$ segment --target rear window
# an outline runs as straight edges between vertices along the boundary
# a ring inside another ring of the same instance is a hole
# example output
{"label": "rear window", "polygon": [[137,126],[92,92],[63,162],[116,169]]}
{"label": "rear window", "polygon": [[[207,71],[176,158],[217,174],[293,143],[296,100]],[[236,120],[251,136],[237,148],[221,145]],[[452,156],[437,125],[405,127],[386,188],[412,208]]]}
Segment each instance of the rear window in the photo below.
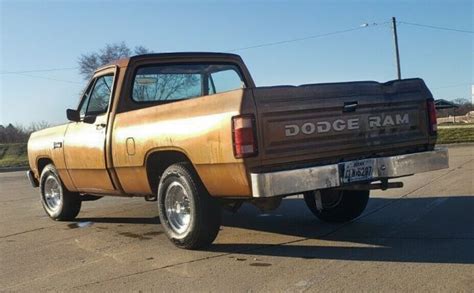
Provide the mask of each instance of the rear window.
{"label": "rear window", "polygon": [[172,65],[161,65],[141,67],[137,69],[133,84],[132,99],[137,102],[167,102],[187,99],[246,87],[239,70],[235,65],[221,64],[174,64]]}

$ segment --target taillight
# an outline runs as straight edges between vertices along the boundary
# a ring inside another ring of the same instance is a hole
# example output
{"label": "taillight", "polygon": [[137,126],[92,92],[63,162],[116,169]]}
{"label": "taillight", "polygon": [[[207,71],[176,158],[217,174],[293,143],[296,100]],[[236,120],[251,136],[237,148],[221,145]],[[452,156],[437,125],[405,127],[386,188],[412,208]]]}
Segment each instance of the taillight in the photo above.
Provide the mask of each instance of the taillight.
{"label": "taillight", "polygon": [[257,143],[255,133],[255,120],[253,115],[240,115],[232,117],[233,146],[234,154],[235,158],[241,158],[253,156],[257,155]]}
{"label": "taillight", "polygon": [[429,126],[430,134],[432,135],[436,134],[437,130],[437,118],[435,104],[433,99],[428,99],[427,101],[427,105],[429,122]]}

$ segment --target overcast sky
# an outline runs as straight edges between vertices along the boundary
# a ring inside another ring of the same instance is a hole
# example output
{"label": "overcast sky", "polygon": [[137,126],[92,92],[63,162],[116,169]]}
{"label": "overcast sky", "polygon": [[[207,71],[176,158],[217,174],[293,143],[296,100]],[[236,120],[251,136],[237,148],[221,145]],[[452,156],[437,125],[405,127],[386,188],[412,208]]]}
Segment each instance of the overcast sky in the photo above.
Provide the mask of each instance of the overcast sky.
{"label": "overcast sky", "polygon": [[[471,1],[382,1],[260,1],[256,3],[241,1],[171,1],[167,2],[133,1],[0,1],[1,18],[0,107],[0,124],[13,123],[26,124],[42,120],[55,124],[65,121],[65,108],[75,108],[85,82],[75,68],[79,55],[99,49],[108,43],[125,41],[131,47],[142,45],[156,52],[187,51],[222,51],[360,27],[364,23],[379,23],[355,31],[272,46],[236,51],[246,62],[257,85],[296,84],[358,80],[388,81],[396,76],[391,29],[387,23],[393,15],[400,21],[472,31],[474,10]],[[437,99],[471,98],[474,63],[473,56],[473,34],[435,29],[405,24],[399,24],[399,39],[403,77],[420,77],[424,79]],[[57,68],[74,68],[57,71],[24,73],[24,71]],[[19,71],[23,74],[12,74]]]}

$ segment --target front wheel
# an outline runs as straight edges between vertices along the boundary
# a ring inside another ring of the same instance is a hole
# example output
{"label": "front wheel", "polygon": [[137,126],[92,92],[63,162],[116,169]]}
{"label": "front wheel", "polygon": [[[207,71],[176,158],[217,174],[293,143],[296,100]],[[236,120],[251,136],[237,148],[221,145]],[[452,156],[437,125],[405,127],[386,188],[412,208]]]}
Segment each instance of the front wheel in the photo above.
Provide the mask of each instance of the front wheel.
{"label": "front wheel", "polygon": [[323,221],[336,223],[347,222],[361,215],[367,205],[369,197],[369,190],[358,191],[352,190],[340,190],[326,189],[324,190],[319,190],[307,192],[304,193],[304,199],[308,207],[316,217]]}
{"label": "front wheel", "polygon": [[55,220],[73,220],[79,213],[81,206],[80,194],[68,191],[62,182],[54,165],[50,164],[43,169],[40,178],[40,188],[42,205],[49,217]]}
{"label": "front wheel", "polygon": [[169,239],[178,247],[188,249],[196,249],[205,247],[211,244],[217,236],[221,222],[221,208],[217,200],[210,196],[200,181],[190,163],[177,163],[167,168],[161,178],[158,189],[158,204],[160,220]]}

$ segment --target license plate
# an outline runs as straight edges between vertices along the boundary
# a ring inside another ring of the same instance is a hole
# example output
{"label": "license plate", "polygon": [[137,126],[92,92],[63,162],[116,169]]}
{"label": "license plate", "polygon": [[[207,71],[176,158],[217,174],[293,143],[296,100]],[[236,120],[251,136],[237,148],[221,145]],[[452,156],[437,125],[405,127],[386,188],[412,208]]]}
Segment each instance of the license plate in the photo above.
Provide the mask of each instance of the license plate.
{"label": "license plate", "polygon": [[344,163],[344,171],[342,179],[343,183],[348,183],[360,181],[366,181],[372,179],[373,175],[373,172],[375,164],[375,159],[367,159],[365,160],[361,160],[348,162]]}

